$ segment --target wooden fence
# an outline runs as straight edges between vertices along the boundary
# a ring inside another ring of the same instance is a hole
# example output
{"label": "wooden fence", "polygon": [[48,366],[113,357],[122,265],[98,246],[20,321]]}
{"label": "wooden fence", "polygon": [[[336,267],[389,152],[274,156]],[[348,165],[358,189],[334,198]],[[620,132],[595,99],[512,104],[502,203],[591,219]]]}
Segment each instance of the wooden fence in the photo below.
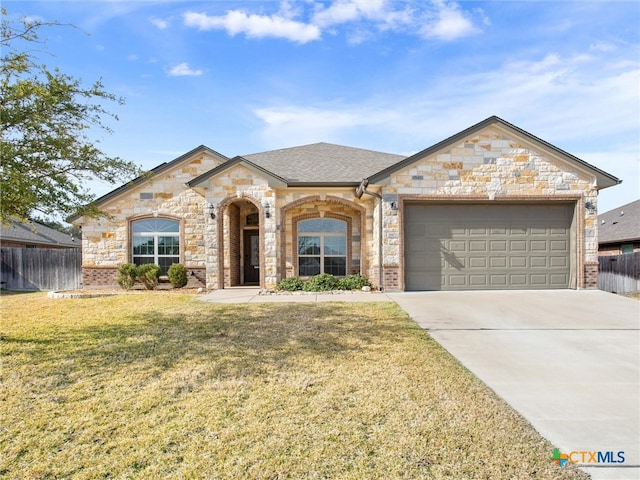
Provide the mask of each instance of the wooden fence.
{"label": "wooden fence", "polygon": [[628,293],[640,291],[640,252],[626,254],[613,256],[603,256],[599,257],[598,288],[607,292],[622,293]]}
{"label": "wooden fence", "polygon": [[0,281],[3,289],[14,290],[59,290],[78,289],[81,285],[81,249],[9,248],[0,248],[1,265],[0,270]]}

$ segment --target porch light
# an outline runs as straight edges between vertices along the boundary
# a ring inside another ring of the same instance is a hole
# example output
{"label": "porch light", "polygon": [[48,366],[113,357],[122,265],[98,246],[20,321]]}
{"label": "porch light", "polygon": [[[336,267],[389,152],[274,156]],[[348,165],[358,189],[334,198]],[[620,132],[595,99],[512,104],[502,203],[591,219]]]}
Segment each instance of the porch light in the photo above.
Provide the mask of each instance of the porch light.
{"label": "porch light", "polygon": [[589,211],[590,214],[592,214],[596,213],[597,209],[595,205],[591,201],[587,201],[585,204],[585,208]]}
{"label": "porch light", "polygon": [[267,200],[263,203],[265,219],[266,218],[270,218],[270,206]]}
{"label": "porch light", "polygon": [[215,206],[213,203],[209,203],[208,208],[208,212],[212,220],[216,218],[215,211]]}

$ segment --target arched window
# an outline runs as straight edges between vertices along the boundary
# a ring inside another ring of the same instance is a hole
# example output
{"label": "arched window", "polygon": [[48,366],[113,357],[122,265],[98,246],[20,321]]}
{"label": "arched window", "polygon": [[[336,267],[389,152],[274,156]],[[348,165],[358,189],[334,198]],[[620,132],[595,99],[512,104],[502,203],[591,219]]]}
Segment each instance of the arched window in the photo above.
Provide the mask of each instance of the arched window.
{"label": "arched window", "polygon": [[324,273],[340,276],[346,276],[347,248],[347,222],[342,220],[327,218],[315,218],[298,222],[297,226],[298,232],[298,275],[306,277]]}
{"label": "arched window", "polygon": [[161,271],[161,275],[166,275],[168,269],[172,263],[180,263],[180,244],[179,221],[163,218],[147,218],[132,222],[131,228],[132,234],[132,262],[137,265],[149,263],[160,265]]}

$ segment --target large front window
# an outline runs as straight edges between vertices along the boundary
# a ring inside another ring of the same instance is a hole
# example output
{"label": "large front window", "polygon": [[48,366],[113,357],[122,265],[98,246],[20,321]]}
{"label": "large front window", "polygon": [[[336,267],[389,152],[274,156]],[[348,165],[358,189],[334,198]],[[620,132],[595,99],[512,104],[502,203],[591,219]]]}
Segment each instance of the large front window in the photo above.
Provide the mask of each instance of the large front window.
{"label": "large front window", "polygon": [[346,276],[347,248],[347,223],[341,220],[324,218],[317,218],[298,222],[298,276],[312,276],[322,273],[331,274],[337,276]]}
{"label": "large front window", "polygon": [[179,222],[174,220],[159,218],[150,218],[132,222],[132,260],[134,264],[139,265],[149,263],[159,265],[161,269],[161,275],[166,275],[169,267],[174,263],[180,263],[180,247]]}

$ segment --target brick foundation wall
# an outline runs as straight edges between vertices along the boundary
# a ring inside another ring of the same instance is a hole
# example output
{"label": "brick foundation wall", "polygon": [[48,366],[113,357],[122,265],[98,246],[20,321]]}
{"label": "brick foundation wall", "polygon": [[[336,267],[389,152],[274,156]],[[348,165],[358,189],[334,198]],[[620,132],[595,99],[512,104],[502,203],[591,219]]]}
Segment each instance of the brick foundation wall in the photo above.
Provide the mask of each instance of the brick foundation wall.
{"label": "brick foundation wall", "polygon": [[118,286],[116,279],[118,274],[118,267],[82,267],[82,283],[84,287],[99,286]]}
{"label": "brick foundation wall", "polygon": [[584,270],[584,289],[598,289],[598,275],[599,267],[598,263],[585,263]]}
{"label": "brick foundation wall", "polygon": [[399,266],[395,265],[383,265],[383,279],[384,289],[387,290],[396,291],[400,290],[399,273]]}

